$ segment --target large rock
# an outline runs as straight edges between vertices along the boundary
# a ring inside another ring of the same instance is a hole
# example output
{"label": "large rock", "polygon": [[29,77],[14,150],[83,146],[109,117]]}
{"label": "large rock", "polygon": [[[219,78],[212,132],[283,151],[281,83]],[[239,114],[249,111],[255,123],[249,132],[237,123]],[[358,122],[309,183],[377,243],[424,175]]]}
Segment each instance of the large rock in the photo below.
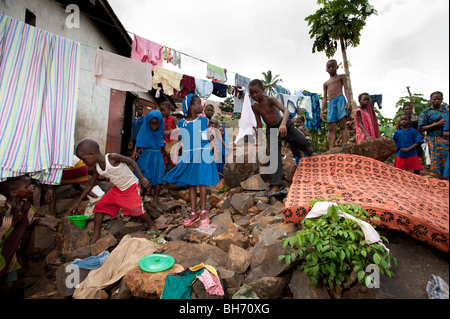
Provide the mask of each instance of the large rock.
{"label": "large rock", "polygon": [[289,288],[293,294],[293,299],[331,299],[329,294],[327,290],[324,286],[320,284],[316,287],[312,286],[309,279],[305,273],[298,266],[294,271],[293,275],[289,284]]}
{"label": "large rock", "polygon": [[87,231],[76,226],[67,218],[63,218],[56,237],[56,243],[57,247],[60,252],[62,257],[65,258],[77,249],[85,247],[89,245],[91,239]]}
{"label": "large rock", "polygon": [[228,229],[228,230],[214,238],[214,242],[216,243],[218,247],[226,252],[228,252],[229,249],[231,245],[234,245],[243,248],[249,247],[248,246],[249,241],[247,236],[245,236],[239,232],[232,229]]}
{"label": "large rock", "polygon": [[252,255],[250,251],[244,249],[233,244],[232,243],[229,247],[226,265],[226,268],[239,274],[244,274],[248,269],[250,265]]}
{"label": "large rock", "polygon": [[129,292],[135,297],[139,298],[160,299],[164,288],[166,277],[170,274],[182,272],[185,268],[180,265],[176,263],[172,268],[166,271],[157,273],[148,273],[141,270],[139,266],[136,267],[128,271],[124,278],[124,282],[127,287]]}
{"label": "large rock", "polygon": [[[26,254],[34,258],[39,258],[44,257],[50,253],[54,248],[56,243],[56,239],[57,233],[47,227],[39,226],[34,228],[30,240],[27,246]],[[48,217],[46,218],[41,218],[42,221],[49,223],[54,223],[58,220],[54,217]]]}
{"label": "large rock", "polygon": [[253,283],[249,284],[260,299],[278,299],[281,297],[283,290],[285,286],[285,283],[283,279],[278,277],[264,277]]}
{"label": "large rock", "polygon": [[228,162],[224,165],[224,174],[223,174],[225,182],[229,189],[240,186],[240,183],[246,180],[252,176],[260,173],[260,168],[261,164],[259,163],[255,152],[245,147],[242,154],[238,152],[237,154],[235,148],[234,155],[237,157]]}
{"label": "large rock", "polygon": [[251,195],[239,193],[233,195],[230,203],[235,213],[243,215],[246,215],[248,211],[253,205],[253,198]]}
{"label": "large rock", "polygon": [[90,271],[90,270],[72,266],[70,262],[69,262],[62,265],[57,269],[55,274],[56,276],[56,284],[59,295],[63,298],[69,297],[73,295],[78,285],[86,278]]}
{"label": "large rock", "polygon": [[240,186],[245,190],[254,191],[258,191],[265,190],[267,187],[266,183],[265,183],[260,174],[257,174],[252,176],[248,179],[240,183]]}
{"label": "large rock", "polygon": [[359,144],[347,144],[342,147],[336,147],[325,153],[322,155],[335,154],[351,154],[363,156],[375,159],[384,162],[392,155],[396,152],[396,145],[392,138],[382,137],[384,138],[373,139],[364,141]]}
{"label": "large rock", "polygon": [[263,277],[276,277],[289,268],[285,263],[278,261],[278,256],[284,254],[285,250],[280,239],[287,238],[287,232],[272,228],[268,228],[263,230],[259,237],[259,243],[255,245],[251,252],[252,254],[250,271],[245,280],[245,283],[248,284],[256,281]]}
{"label": "large rock", "polygon": [[186,268],[189,267],[193,267],[202,263],[209,259],[213,260],[218,266],[224,266],[226,262],[227,258],[227,253],[220,248],[205,244],[196,244],[179,241],[171,241],[162,246],[160,250],[155,252],[169,255],[174,258],[176,263],[181,265]]}

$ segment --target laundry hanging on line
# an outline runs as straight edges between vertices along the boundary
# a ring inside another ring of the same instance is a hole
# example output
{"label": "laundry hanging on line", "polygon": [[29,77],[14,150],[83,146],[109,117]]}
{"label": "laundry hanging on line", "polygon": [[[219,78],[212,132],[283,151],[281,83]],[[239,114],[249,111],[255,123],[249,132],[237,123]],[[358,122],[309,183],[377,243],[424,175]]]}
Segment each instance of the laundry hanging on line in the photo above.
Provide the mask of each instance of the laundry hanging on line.
{"label": "laundry hanging on line", "polygon": [[134,36],[134,40],[132,44],[131,59],[150,64],[153,66],[153,71],[155,66],[161,67],[163,66],[164,56],[163,54],[164,46],[152,41],[146,39],[135,34]]}
{"label": "laundry hanging on line", "polygon": [[80,67],[81,47],[79,43],[34,27],[6,15],[0,12],[0,43],[6,44],[0,47],[0,155],[0,182],[12,177],[28,174],[46,185],[58,185],[61,181],[63,170],[71,166],[73,154],[75,121],[77,105],[79,73]]}

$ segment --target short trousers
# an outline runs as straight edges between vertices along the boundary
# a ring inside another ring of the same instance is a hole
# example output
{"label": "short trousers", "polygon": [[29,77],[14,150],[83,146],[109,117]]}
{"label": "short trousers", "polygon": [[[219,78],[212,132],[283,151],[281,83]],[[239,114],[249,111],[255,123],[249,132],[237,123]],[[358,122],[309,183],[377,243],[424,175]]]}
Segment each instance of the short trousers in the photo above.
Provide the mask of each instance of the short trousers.
{"label": "short trousers", "polygon": [[344,95],[340,95],[330,100],[328,103],[327,122],[330,123],[335,122],[339,122],[342,118],[347,117],[348,117],[348,113],[346,109],[347,102],[345,97]]}
{"label": "short trousers", "polygon": [[405,170],[415,171],[416,170],[422,170],[424,169],[420,160],[418,156],[416,155],[417,156],[405,157],[401,157],[397,156],[395,160],[394,167]]}
{"label": "short trousers", "polygon": [[135,184],[131,186],[131,187],[124,191],[122,191],[115,186],[104,195],[95,205],[93,211],[95,213],[104,213],[114,218],[116,217],[121,208],[124,216],[130,216],[137,217],[143,215],[145,211],[144,212],[143,203],[140,194],[140,188],[139,184]]}

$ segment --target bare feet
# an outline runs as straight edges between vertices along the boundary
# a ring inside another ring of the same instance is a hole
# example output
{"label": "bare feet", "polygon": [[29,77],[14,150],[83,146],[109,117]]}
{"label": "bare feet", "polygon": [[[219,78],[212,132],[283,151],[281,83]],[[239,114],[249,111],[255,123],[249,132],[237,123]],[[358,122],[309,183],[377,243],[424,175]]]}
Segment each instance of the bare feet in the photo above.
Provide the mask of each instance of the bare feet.
{"label": "bare feet", "polygon": [[90,245],[94,245],[101,237],[101,235],[99,234],[94,234],[90,242]]}

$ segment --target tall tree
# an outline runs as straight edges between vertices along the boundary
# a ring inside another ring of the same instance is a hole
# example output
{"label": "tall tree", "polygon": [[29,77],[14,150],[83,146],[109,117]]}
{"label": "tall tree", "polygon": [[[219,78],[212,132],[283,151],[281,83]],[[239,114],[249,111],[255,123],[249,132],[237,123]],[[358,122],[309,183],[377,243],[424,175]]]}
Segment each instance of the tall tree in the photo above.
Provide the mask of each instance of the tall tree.
{"label": "tall tree", "polygon": [[263,85],[265,89],[265,94],[269,95],[270,96],[275,96],[275,92],[274,88],[279,85],[280,82],[284,82],[283,81],[279,76],[281,75],[277,75],[273,77],[271,69],[266,72],[262,72],[262,74],[264,78],[262,79]]}
{"label": "tall tree", "polygon": [[311,38],[315,38],[312,52],[324,52],[328,58],[333,57],[338,49],[338,41],[342,51],[344,67],[352,100],[353,100],[353,94],[350,77],[349,65],[346,50],[348,46],[356,47],[360,44],[361,32],[363,28],[366,24],[365,20],[370,16],[377,13],[373,6],[369,4],[369,0],[318,0],[317,3],[322,7],[313,14],[305,18],[311,28],[309,33]]}

